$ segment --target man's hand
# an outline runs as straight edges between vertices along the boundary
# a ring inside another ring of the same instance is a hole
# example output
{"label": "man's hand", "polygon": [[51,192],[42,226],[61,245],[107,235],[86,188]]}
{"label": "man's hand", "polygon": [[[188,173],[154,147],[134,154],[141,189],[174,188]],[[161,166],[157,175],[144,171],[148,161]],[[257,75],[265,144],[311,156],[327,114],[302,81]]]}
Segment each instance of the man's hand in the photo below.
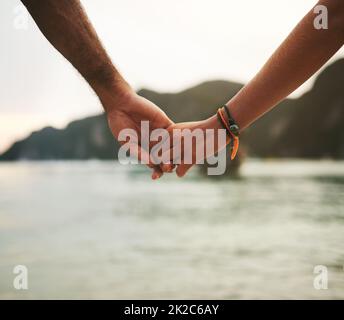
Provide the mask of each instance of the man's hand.
{"label": "man's hand", "polygon": [[[136,131],[138,139],[138,158],[140,159],[145,155],[149,160],[149,150],[145,150],[140,144],[141,136],[141,121],[149,121],[150,132],[155,129],[167,129],[171,127],[173,123],[160,108],[150,101],[138,95],[134,92],[129,90],[129,91],[114,99],[110,98],[101,99],[104,107],[107,111],[108,122],[113,135],[117,139],[118,139],[120,131],[124,129],[133,129]],[[161,177],[163,173],[159,165],[154,165],[151,160],[147,165],[154,170],[152,176],[153,179],[157,179]],[[151,148],[155,143],[150,143],[149,147]]]}
{"label": "man's hand", "polygon": [[[137,95],[126,82],[112,63],[110,58],[101,43],[79,0],[22,0],[42,32],[51,43],[81,74],[93,89],[101,101],[107,114],[109,125],[116,139],[122,129],[134,129],[140,139],[141,121],[146,120],[150,121],[150,129],[167,128],[173,123],[156,105]],[[148,165],[154,169],[153,179],[159,178],[162,174],[159,166]],[[139,156],[147,151],[139,148]]]}

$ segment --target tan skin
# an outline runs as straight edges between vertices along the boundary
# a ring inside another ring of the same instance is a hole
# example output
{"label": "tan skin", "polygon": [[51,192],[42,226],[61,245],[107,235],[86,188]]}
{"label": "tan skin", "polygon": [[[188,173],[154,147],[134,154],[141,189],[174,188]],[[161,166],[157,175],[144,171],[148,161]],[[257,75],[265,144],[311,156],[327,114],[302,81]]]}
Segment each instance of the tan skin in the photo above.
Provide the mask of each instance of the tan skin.
{"label": "tan skin", "polygon": [[[163,111],[153,103],[137,95],[126,82],[114,66],[102,45],[79,0],[22,0],[42,32],[50,42],[81,74],[97,94],[107,114],[109,126],[116,139],[120,131],[128,128],[135,129],[140,140],[140,125],[142,120],[149,120],[151,131],[158,128],[167,128],[173,124]],[[153,168],[152,178],[157,179],[163,175],[160,166],[149,163],[149,167]],[[139,155],[147,152],[139,148]]]}
{"label": "tan skin", "polygon": [[[327,30],[318,30],[314,28],[313,23],[316,16],[312,8],[274,53],[253,79],[234,97],[227,103],[232,115],[242,130],[267,112],[301,85],[323,66],[344,44],[344,0],[321,0],[316,5],[324,5],[328,8],[329,26]],[[214,116],[206,120],[195,123],[186,123],[173,125],[171,129],[175,127],[191,128],[220,128],[217,118]],[[177,175],[182,177],[194,164],[182,164],[177,166]],[[162,169],[169,170],[170,166],[166,165]]]}
{"label": "tan skin", "polygon": [[[203,121],[178,124],[174,124],[161,109],[151,102],[138,96],[125,81],[113,65],[101,44],[81,5],[79,0],[22,0],[45,36],[73,65],[81,74],[95,91],[103,105],[108,117],[109,124],[112,132],[117,139],[120,129],[131,128],[140,134],[140,120],[149,120],[151,130],[158,128],[165,128],[171,132],[174,128],[203,129],[222,128],[215,115]],[[329,16],[329,28],[325,30],[316,30],[312,24],[316,16],[312,9],[300,22],[251,81],[232,99],[227,104],[233,116],[242,130],[272,108],[296,89],[324,65],[341,47],[344,43],[344,0],[320,0],[316,5],[324,5],[328,8]],[[159,166],[149,164],[153,169],[152,178],[160,178],[164,172],[169,172],[175,167],[171,164],[163,164]],[[181,164],[177,166],[177,175],[183,177],[193,164]]]}

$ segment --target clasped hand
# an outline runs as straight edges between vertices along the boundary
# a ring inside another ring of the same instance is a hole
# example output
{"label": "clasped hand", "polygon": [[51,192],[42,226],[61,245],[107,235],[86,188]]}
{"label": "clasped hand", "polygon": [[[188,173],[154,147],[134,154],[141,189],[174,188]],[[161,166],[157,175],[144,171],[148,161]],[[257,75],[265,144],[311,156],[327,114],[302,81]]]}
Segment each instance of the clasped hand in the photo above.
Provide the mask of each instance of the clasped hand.
{"label": "clasped hand", "polygon": [[[228,138],[220,139],[219,134],[222,128],[215,115],[203,121],[179,123],[175,123],[156,105],[150,101],[138,95],[134,91],[129,91],[115,99],[109,98],[102,101],[105,106],[105,110],[111,110],[107,112],[108,122],[113,135],[118,141],[122,130],[132,129],[136,134],[137,138],[134,144],[137,144],[129,150],[137,150],[135,154],[130,156],[136,156],[139,161],[145,160],[146,165],[152,169],[152,179],[158,179],[165,173],[171,173],[175,169],[177,176],[182,177],[201,159],[207,158],[224,148],[229,141]],[[149,126],[149,137],[155,129],[164,129],[167,134],[156,141],[149,141],[146,146],[142,145],[141,140],[142,136],[141,127],[142,121],[148,122]],[[154,148],[159,143],[161,151],[154,155]],[[192,144],[185,145],[187,135],[192,136],[188,140]],[[205,139],[196,139],[201,135]],[[212,148],[205,147],[212,145]]]}

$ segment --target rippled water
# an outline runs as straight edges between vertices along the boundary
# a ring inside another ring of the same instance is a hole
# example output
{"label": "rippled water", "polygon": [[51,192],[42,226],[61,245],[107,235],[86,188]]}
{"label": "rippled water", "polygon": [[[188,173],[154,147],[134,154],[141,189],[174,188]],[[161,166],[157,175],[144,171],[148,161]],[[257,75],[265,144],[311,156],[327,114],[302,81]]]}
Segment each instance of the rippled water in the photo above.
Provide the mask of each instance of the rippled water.
{"label": "rippled water", "polygon": [[[156,183],[150,180],[146,170],[140,167],[124,167],[112,162],[42,162],[4,163],[0,165],[0,298],[109,298],[113,299],[136,298],[210,298],[228,299],[255,298],[290,299],[311,298],[344,298],[344,162],[309,162],[299,161],[277,162],[262,162],[250,160],[242,167],[242,179],[228,180],[202,177],[196,170],[183,180],[169,175]],[[13,267],[19,264],[27,266],[29,271],[29,291],[18,291],[13,288]],[[328,269],[328,290],[316,290],[313,286],[315,265],[325,265]]]}

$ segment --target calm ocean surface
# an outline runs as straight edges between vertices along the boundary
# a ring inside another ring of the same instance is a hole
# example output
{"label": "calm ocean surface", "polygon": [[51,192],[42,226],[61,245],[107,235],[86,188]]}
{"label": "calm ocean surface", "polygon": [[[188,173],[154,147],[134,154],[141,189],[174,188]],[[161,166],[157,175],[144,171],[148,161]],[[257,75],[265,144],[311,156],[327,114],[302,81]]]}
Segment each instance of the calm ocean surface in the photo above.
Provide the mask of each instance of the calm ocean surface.
{"label": "calm ocean surface", "polygon": [[[246,299],[253,298],[291,299],[312,298],[344,298],[344,162],[310,162],[306,161],[264,162],[249,160],[243,165],[241,179],[231,180],[204,177],[195,170],[184,179],[168,176],[157,182],[151,181],[147,169],[138,166],[128,167],[112,162],[28,162],[0,164],[0,298],[28,299],[37,298],[103,298],[107,299],[156,298]],[[14,265],[26,265],[29,272],[29,291],[19,291],[13,288]],[[317,264],[328,267],[328,290],[317,290],[313,288],[314,268]]]}

